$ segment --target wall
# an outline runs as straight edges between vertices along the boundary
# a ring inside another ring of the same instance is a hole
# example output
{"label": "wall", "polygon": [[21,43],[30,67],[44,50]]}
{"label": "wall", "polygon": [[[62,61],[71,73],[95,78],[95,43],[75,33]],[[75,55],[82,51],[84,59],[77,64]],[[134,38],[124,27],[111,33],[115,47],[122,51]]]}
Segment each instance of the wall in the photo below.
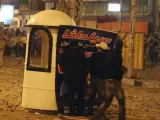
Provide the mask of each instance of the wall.
{"label": "wall", "polygon": [[[133,68],[136,69],[144,69],[144,34],[142,33],[136,33],[134,41],[134,53]],[[129,52],[129,44],[130,36],[128,33],[127,37],[123,40],[123,48],[122,52],[123,60],[123,65],[127,68],[128,68]],[[119,33],[119,36],[122,38],[127,34],[125,33]]]}
{"label": "wall", "polygon": [[[98,23],[95,21],[84,21],[86,22],[81,22],[80,26],[83,26],[91,28],[96,28],[110,31],[114,31],[116,32],[120,30],[120,22],[116,22],[104,23]],[[136,29],[134,30],[138,33],[141,33],[148,34],[148,22],[136,22]],[[130,32],[130,26],[131,26],[130,22],[122,22],[122,32]]]}

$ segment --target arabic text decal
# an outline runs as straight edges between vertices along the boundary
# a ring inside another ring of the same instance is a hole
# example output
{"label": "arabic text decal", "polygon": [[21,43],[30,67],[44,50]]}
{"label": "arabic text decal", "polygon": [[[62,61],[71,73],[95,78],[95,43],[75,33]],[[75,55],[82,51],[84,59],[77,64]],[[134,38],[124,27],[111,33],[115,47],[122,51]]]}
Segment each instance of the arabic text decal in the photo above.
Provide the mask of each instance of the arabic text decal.
{"label": "arabic text decal", "polygon": [[73,39],[84,40],[88,40],[93,43],[100,42],[110,43],[112,40],[111,38],[105,37],[95,36],[98,34],[96,32],[92,32],[90,35],[86,34],[85,34],[83,30],[79,30],[79,32],[77,29],[69,30],[71,29],[66,29],[62,36],[62,38],[67,39]]}

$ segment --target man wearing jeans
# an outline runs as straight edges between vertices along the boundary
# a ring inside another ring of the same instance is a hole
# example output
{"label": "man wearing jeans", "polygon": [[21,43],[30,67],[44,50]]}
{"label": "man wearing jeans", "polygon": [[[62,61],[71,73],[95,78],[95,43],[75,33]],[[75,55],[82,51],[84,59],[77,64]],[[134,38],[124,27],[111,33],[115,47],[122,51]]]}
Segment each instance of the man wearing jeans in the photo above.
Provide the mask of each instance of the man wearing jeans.
{"label": "man wearing jeans", "polygon": [[88,115],[93,115],[93,106],[95,105],[96,97],[97,92],[99,92],[99,88],[101,84],[102,84],[104,80],[103,79],[104,74],[103,63],[103,59],[104,61],[106,54],[105,56],[105,52],[108,48],[107,44],[102,42],[103,43],[97,44],[96,43],[97,51],[97,52],[93,54],[91,58],[90,57],[89,66],[91,78],[90,85],[90,95],[88,105]]}
{"label": "man wearing jeans", "polygon": [[106,55],[106,59],[104,63],[105,69],[104,79],[105,81],[105,90],[106,96],[105,94],[105,99],[101,104],[96,113],[91,119],[92,120],[98,120],[98,119],[100,116],[105,114],[106,109],[108,109],[113,99],[113,97],[116,97],[118,101],[119,107],[119,120],[125,120],[125,99],[124,92],[121,81],[123,76],[122,63],[122,54],[121,56],[122,50],[122,45],[123,45],[121,40],[117,40],[115,49],[112,51],[107,51]]}

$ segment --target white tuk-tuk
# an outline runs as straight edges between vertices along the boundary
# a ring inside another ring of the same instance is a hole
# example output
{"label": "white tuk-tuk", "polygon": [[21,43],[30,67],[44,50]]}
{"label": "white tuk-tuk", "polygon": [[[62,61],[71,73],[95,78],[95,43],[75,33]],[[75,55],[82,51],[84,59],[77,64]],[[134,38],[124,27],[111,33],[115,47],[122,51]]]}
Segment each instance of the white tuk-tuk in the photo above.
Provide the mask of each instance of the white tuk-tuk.
{"label": "white tuk-tuk", "polygon": [[118,34],[111,32],[94,29],[81,27],[76,27],[74,22],[69,16],[62,12],[54,10],[45,10],[35,15],[29,20],[27,24],[29,29],[28,36],[26,56],[25,64],[24,77],[23,87],[22,102],[22,107],[27,108],[45,110],[53,110],[58,111],[57,104],[60,101],[57,101],[57,97],[60,93],[57,92],[59,88],[57,88],[58,79],[57,74],[58,74],[57,69],[57,61],[56,63],[59,48],[63,46],[69,46],[71,41],[75,40],[79,41],[78,46],[85,50],[86,56],[87,58],[91,56],[94,51],[95,43],[104,42],[110,47],[110,50],[114,49],[114,44]]}

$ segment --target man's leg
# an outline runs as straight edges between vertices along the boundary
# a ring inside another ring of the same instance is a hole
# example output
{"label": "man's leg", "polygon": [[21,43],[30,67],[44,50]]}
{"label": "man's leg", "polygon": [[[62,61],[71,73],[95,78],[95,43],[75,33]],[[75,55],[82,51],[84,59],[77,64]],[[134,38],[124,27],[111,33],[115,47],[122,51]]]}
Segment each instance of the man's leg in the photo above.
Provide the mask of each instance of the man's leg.
{"label": "man's leg", "polygon": [[101,115],[105,115],[104,114],[106,110],[106,108],[107,110],[110,105],[114,96],[111,91],[112,91],[112,90],[109,84],[110,84],[107,80],[105,84],[107,85],[105,85],[106,87],[106,99],[100,106],[96,112],[96,114],[90,119],[93,120],[98,120],[98,119]]}
{"label": "man's leg", "polygon": [[4,49],[3,56],[7,56],[8,53],[7,50],[8,52],[7,47],[9,46],[5,45]]}
{"label": "man's leg", "polygon": [[65,106],[64,102],[66,101],[62,100],[63,97],[60,96],[60,88],[62,83],[64,79],[62,75],[59,75],[57,72],[57,76],[56,87],[56,97],[57,101],[58,111],[60,114],[64,114],[64,104]]}
{"label": "man's leg", "polygon": [[9,56],[10,56],[11,51],[12,47],[11,49],[8,45],[6,48],[6,55]]}
{"label": "man's leg", "polygon": [[23,47],[21,46],[19,46],[19,56],[22,57],[23,55]]}
{"label": "man's leg", "polygon": [[78,107],[77,111],[79,116],[84,116],[84,110],[85,112],[84,107],[84,87],[85,83],[84,82],[80,82],[80,83],[76,85],[76,89],[77,99],[77,109]]}
{"label": "man's leg", "polygon": [[125,103],[125,98],[124,91],[122,87],[121,81],[117,81],[116,90],[117,88],[116,93],[116,97],[118,101],[119,107],[119,120],[126,120],[125,115],[126,117]]}
{"label": "man's leg", "polygon": [[93,113],[93,106],[95,103],[95,99],[97,91],[97,87],[96,86],[91,84],[90,91],[90,95],[88,103],[88,114],[92,115]]}
{"label": "man's leg", "polygon": [[20,57],[18,55],[18,46],[16,45],[13,47],[16,57]]}
{"label": "man's leg", "polygon": [[26,53],[26,44],[23,44],[23,57],[25,57]]}
{"label": "man's leg", "polygon": [[35,47],[37,54],[37,55],[41,56],[41,51],[39,47],[37,45],[36,48]]}
{"label": "man's leg", "polygon": [[69,106],[69,114],[71,115],[75,115],[75,111],[76,113],[75,108],[75,91],[76,93],[75,89],[76,85],[75,85],[73,81],[72,83],[72,78],[70,79],[69,77],[69,98],[68,102]]}
{"label": "man's leg", "polygon": [[30,51],[31,56],[34,56],[34,47],[32,43]]}

